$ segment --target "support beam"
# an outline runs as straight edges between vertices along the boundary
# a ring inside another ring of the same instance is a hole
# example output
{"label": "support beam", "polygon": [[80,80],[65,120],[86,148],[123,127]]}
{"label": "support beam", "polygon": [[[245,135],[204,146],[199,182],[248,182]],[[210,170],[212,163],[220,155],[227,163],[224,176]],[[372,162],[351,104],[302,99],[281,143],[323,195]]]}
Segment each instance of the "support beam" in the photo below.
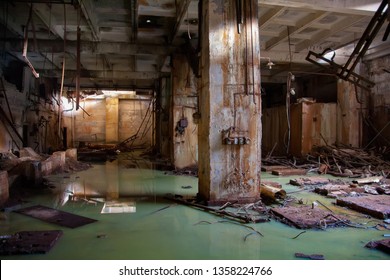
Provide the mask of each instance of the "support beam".
{"label": "support beam", "polygon": [[90,30],[91,30],[93,40],[96,41],[100,41],[100,37],[99,33],[98,22],[94,9],[95,5],[90,1],[92,0],[78,0],[81,10],[83,15],[86,20]]}
{"label": "support beam", "polygon": [[[82,39],[81,44],[80,52],[82,55],[87,54],[110,54],[133,55],[138,55],[145,54],[153,56],[166,55],[174,51],[173,47],[150,44],[131,44],[119,42],[99,42],[83,41]],[[64,44],[62,40],[37,40],[37,43],[41,52],[58,53],[63,53],[63,46]],[[10,51],[22,51],[23,39],[13,39],[9,38],[6,42],[6,49]],[[70,53],[76,53],[77,43],[76,41],[67,41],[67,51]],[[32,43],[32,39],[29,39],[29,47]],[[33,51],[30,46],[29,51]],[[4,42],[1,38],[0,42]],[[23,36],[22,32],[21,36]]]}
{"label": "support beam", "polygon": [[294,0],[290,1],[280,0],[259,0],[258,2],[260,6],[280,6],[290,8],[298,8],[304,10],[310,11],[311,10],[316,11],[320,10],[322,11],[342,13],[351,15],[372,16],[378,8],[380,4],[380,0],[319,0]]}
{"label": "support beam", "polygon": [[278,6],[280,7],[273,8],[271,9],[266,13],[259,19],[259,28],[262,29],[263,29],[268,26],[273,19],[276,18],[283,13],[286,9],[286,7],[282,6]]}
{"label": "support beam", "polygon": [[191,2],[191,0],[182,0],[177,8],[176,17],[176,21],[172,32],[170,36],[170,41],[171,43],[174,41],[182,23],[184,16],[185,16],[188,9],[188,7]]}
{"label": "support beam", "polygon": [[354,16],[350,17],[346,17],[333,25],[330,30],[324,30],[317,33],[309,40],[306,40],[302,42],[295,45],[295,52],[300,52],[305,49],[309,47],[317,42],[322,39],[327,38],[336,33],[346,28],[347,27],[351,26],[358,22],[364,18],[364,16]]}
{"label": "support beam", "polygon": [[243,202],[252,202],[259,199],[259,193],[261,169],[261,135],[260,56],[260,43],[257,0],[249,0],[243,1],[243,23],[239,33],[237,29],[236,0],[202,0],[203,8],[202,47],[201,51],[200,110],[201,117],[198,125],[199,161],[199,195],[211,205],[236,200]]}
{"label": "support beam", "polygon": [[270,50],[281,42],[288,39],[288,36],[290,36],[300,32],[309,26],[312,22],[317,21],[323,18],[330,13],[324,12],[319,12],[317,13],[309,14],[309,15],[301,19],[293,25],[295,26],[293,27],[288,27],[282,31],[280,35],[278,37],[270,39],[270,40],[266,42],[265,47],[266,50]]}

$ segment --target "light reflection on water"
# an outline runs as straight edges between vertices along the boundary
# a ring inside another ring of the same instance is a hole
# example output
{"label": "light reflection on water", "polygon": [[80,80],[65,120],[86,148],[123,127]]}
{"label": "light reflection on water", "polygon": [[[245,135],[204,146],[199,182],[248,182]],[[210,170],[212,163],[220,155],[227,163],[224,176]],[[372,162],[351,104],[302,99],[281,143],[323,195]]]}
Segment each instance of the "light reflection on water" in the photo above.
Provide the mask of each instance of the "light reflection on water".
{"label": "light reflection on water", "polygon": [[[32,197],[30,204],[41,204],[98,220],[97,222],[73,229],[64,228],[15,213],[7,213],[7,219],[0,221],[2,235],[24,230],[41,230],[62,229],[64,234],[49,253],[41,255],[3,256],[2,259],[158,259],[256,259],[283,260],[295,259],[294,254],[298,252],[309,254],[323,254],[326,259],[347,260],[362,259],[366,260],[377,259],[390,259],[389,255],[376,250],[371,250],[363,247],[367,242],[382,239],[385,232],[372,229],[343,228],[320,230],[308,230],[295,239],[291,239],[303,231],[272,220],[272,222],[250,225],[264,235],[252,234],[250,229],[236,224],[219,222],[224,218],[187,206],[176,204],[163,198],[168,193],[195,196],[197,192],[197,178],[188,176],[175,176],[162,171],[138,168],[126,168],[116,160],[105,164],[94,164],[93,168],[67,176],[61,175],[50,176],[50,182],[56,187],[51,191]],[[133,202],[134,210],[128,213],[101,214],[104,202]],[[327,199],[315,194],[302,192],[293,194],[309,203],[315,200],[320,200],[333,210],[341,210]],[[263,173],[263,179],[281,182],[288,193],[298,189],[286,183],[290,180]],[[360,214],[355,213],[360,222],[368,222],[367,226],[374,225],[379,221],[366,219]]]}

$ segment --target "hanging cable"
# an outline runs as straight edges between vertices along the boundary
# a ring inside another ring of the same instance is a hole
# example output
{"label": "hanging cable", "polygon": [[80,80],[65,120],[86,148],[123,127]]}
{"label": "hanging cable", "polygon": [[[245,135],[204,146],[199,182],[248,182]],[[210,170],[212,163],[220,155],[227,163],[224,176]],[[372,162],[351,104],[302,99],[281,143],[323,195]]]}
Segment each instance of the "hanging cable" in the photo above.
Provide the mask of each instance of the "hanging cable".
{"label": "hanging cable", "polygon": [[291,133],[290,114],[290,96],[292,88],[291,86],[292,82],[294,79],[294,75],[290,72],[288,73],[287,82],[286,103],[286,109],[287,127],[287,132],[286,130],[287,135],[286,152],[288,155],[289,151],[290,144],[291,138]]}
{"label": "hanging cable", "polygon": [[289,26],[287,26],[288,42],[289,56],[290,64],[289,66],[291,70],[292,64],[292,55],[291,46],[291,42],[290,33]]}

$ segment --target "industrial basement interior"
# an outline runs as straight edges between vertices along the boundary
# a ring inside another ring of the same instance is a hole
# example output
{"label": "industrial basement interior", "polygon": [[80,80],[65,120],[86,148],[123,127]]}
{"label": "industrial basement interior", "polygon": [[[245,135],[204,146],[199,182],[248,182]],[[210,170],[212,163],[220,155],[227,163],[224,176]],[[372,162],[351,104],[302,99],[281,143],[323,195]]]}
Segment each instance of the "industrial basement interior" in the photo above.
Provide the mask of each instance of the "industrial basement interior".
{"label": "industrial basement interior", "polygon": [[5,260],[390,260],[390,17],[388,0],[204,0],[2,0],[0,6],[0,256]]}

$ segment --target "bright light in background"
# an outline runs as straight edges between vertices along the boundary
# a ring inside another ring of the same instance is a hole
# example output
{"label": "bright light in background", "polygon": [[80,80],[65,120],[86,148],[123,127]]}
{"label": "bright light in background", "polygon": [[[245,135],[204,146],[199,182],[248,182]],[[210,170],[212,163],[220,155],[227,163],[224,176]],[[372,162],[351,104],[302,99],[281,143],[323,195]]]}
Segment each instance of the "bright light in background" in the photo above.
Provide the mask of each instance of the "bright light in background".
{"label": "bright light in background", "polygon": [[335,58],[336,52],[334,50],[330,50],[330,51],[324,54],[324,58],[328,59],[329,60],[333,60]]}
{"label": "bright light in background", "polygon": [[377,11],[381,3],[381,1],[377,1],[376,3],[369,4],[357,6],[355,7],[350,7],[357,10],[359,10],[370,11],[375,12]]}
{"label": "bright light in background", "polygon": [[72,100],[64,96],[62,96],[61,99],[61,103],[63,111],[73,110],[72,109],[76,106],[74,105]]}
{"label": "bright light in background", "polygon": [[109,96],[114,97],[120,95],[128,95],[133,97],[137,94],[136,93],[135,91],[118,91],[106,90],[101,91],[103,92],[104,96]]}

